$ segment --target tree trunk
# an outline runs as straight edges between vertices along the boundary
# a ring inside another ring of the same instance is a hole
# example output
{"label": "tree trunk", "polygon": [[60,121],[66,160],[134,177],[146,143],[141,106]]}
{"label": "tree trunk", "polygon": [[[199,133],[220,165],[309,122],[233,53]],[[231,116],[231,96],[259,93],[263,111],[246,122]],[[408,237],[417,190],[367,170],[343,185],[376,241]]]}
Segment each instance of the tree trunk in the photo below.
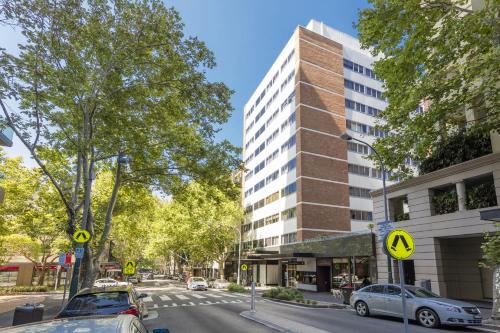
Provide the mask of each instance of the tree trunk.
{"label": "tree trunk", "polygon": [[42,268],[41,269],[37,269],[38,275],[37,285],[40,286],[42,286],[44,284],[45,274],[45,264],[42,264]]}
{"label": "tree trunk", "polygon": [[224,279],[224,275],[225,261],[224,259],[220,260],[219,261],[219,273],[220,279]]}
{"label": "tree trunk", "polygon": [[493,274],[493,303],[492,310],[491,319],[496,320],[500,320],[500,264],[494,267]]}

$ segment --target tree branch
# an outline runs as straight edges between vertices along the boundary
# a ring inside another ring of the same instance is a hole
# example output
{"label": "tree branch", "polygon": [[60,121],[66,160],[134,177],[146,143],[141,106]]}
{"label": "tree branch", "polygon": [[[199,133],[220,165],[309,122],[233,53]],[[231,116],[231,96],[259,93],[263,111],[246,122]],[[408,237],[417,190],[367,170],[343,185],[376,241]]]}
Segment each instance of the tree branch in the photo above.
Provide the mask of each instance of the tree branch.
{"label": "tree branch", "polygon": [[36,162],[42,170],[44,174],[48,177],[58,192],[60,197],[64,204],[69,215],[72,216],[74,215],[74,211],[72,207],[66,198],[61,186],[56,180],[53,175],[49,172],[46,166],[38,156],[36,153],[35,149],[31,148],[31,146],[28,141],[24,138],[18,129],[14,124],[2,100],[0,98],[0,106],[1,106],[7,122],[7,125],[13,130],[16,135],[21,141],[25,147],[29,150],[31,155]]}

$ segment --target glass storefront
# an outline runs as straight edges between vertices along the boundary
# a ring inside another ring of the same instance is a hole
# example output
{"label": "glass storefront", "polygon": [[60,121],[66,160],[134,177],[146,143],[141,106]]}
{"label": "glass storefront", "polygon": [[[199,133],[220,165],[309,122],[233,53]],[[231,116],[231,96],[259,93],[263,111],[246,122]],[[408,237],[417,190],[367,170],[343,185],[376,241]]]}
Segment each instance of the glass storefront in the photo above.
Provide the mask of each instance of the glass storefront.
{"label": "glass storefront", "polygon": [[10,271],[8,270],[6,271],[0,271],[0,285],[1,287],[14,286],[16,285],[18,276],[18,271],[13,271],[15,270]]}
{"label": "glass storefront", "polygon": [[332,289],[338,289],[342,286],[351,283],[357,289],[375,280],[370,275],[370,257],[352,257],[350,258],[334,258],[332,268]]}

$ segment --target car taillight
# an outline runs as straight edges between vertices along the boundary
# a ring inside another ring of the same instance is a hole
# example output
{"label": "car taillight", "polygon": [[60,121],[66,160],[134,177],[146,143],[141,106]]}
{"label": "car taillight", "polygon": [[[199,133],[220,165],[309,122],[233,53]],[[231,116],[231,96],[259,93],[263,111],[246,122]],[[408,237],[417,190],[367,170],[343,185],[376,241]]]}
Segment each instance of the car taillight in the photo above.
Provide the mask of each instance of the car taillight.
{"label": "car taillight", "polygon": [[136,306],[132,305],[129,309],[119,312],[119,314],[129,314],[137,316],[139,316],[139,311]]}

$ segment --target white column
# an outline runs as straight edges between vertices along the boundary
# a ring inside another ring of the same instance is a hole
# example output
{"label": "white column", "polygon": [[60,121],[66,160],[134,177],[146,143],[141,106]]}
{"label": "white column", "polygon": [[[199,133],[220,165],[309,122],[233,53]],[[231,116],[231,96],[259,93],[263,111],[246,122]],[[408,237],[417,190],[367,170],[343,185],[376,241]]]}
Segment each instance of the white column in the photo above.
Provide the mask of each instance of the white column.
{"label": "white column", "polygon": [[456,183],[456,188],[458,200],[459,211],[465,211],[466,209],[466,194],[465,185],[463,181]]}

